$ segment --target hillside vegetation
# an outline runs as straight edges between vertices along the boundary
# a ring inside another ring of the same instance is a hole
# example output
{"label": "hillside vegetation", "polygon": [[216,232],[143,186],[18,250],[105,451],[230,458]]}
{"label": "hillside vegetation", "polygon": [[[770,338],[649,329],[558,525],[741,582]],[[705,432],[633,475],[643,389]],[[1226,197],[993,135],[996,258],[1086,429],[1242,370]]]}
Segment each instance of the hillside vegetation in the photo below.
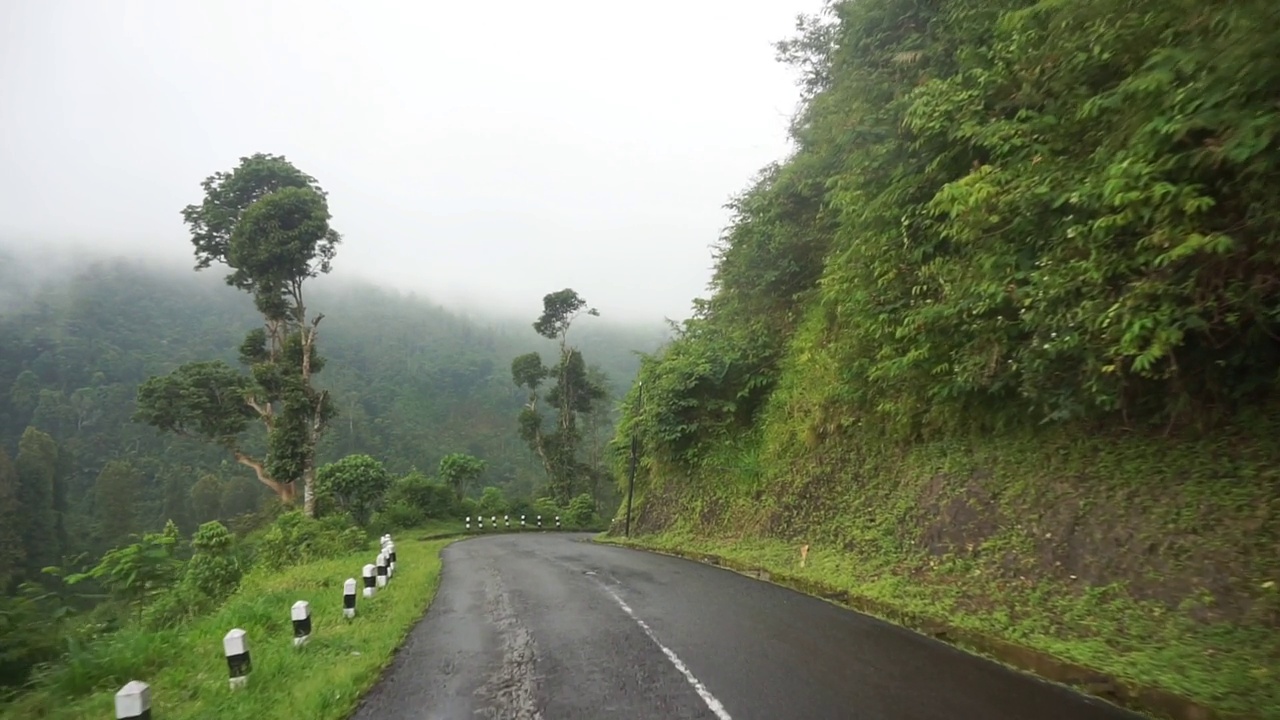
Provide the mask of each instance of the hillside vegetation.
{"label": "hillside vegetation", "polygon": [[[51,556],[31,561],[33,569],[85,551],[100,552],[128,534],[159,529],[171,518],[187,534],[202,522],[254,512],[271,493],[222,449],[165,434],[133,420],[138,386],[147,378],[191,361],[217,359],[233,364],[243,333],[261,323],[250,301],[210,273],[174,272],[123,259],[83,259],[53,272],[34,263],[38,258],[11,255],[0,267],[0,286],[7,289],[0,317],[0,450],[12,460],[20,454],[20,440],[30,427],[29,445],[48,435],[50,468],[63,543]],[[433,472],[446,454],[460,451],[485,460],[485,469],[463,489],[474,498],[491,485],[511,496],[532,497],[545,481],[541,465],[517,434],[526,394],[511,379],[511,359],[534,348],[551,357],[558,349],[530,327],[540,309],[530,308],[527,319],[468,319],[425,300],[361,282],[325,278],[315,291],[314,305],[327,315],[321,329],[327,365],[318,382],[331,393],[338,413],[318,446],[320,464],[354,453],[374,455],[393,473]],[[626,388],[640,361],[633,351],[654,349],[665,329],[608,325],[606,317],[575,326],[575,340],[614,398]],[[602,448],[612,432],[614,400],[605,402],[584,422],[592,448]],[[608,484],[599,487],[602,510],[611,513],[617,500]]]}
{"label": "hillside vegetation", "polygon": [[798,69],[805,100],[791,129],[797,150],[786,161],[766,168],[732,204],[735,216],[719,247],[712,294],[664,350],[647,359],[624,402],[614,458],[624,488],[633,437],[640,453],[633,530],[648,545],[714,552],[809,578],[897,608],[1035,648],[1110,674],[1124,683],[1162,688],[1224,711],[1280,716],[1280,418],[1275,392],[1280,353],[1280,6],[1268,0],[1169,2],[1165,0],[987,1],[858,0],[801,20],[797,36],[778,45],[780,58]]}

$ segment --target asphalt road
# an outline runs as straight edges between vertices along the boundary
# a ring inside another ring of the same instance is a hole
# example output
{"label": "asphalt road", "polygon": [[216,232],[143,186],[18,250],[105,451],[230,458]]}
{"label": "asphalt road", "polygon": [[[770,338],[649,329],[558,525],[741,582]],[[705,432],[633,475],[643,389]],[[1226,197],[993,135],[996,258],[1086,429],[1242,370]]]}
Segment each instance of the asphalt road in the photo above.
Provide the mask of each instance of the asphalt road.
{"label": "asphalt road", "polygon": [[446,547],[441,586],[429,612],[413,631],[385,674],[355,712],[355,720],[459,720],[477,718],[509,720],[812,720],[1130,720],[1137,716],[967,654],[942,643],[780,587],[690,561],[588,542],[586,535],[559,533],[483,536]]}

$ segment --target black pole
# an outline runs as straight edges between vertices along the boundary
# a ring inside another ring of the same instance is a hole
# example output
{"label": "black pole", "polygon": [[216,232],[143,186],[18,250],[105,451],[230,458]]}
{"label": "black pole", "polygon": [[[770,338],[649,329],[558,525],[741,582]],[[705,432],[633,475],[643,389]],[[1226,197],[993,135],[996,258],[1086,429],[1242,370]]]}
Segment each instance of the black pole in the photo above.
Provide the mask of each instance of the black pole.
{"label": "black pole", "polygon": [[[625,529],[625,536],[629,538],[630,533],[633,491],[638,459],[638,437],[634,425],[632,429],[631,448],[631,452],[627,498]],[[642,382],[638,382],[638,405],[643,409],[643,391]]]}

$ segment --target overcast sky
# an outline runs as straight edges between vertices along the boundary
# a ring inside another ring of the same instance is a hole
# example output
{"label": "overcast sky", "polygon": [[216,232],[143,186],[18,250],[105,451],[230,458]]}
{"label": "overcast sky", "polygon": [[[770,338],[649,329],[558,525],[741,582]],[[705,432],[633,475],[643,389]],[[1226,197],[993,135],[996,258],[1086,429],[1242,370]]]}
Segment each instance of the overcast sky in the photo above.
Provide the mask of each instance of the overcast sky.
{"label": "overcast sky", "polygon": [[792,34],[796,13],[817,11],[822,0],[652,0],[635,4],[579,0],[456,2],[285,0],[2,0],[0,9],[0,242],[86,244],[190,265],[191,251],[178,211],[201,198],[200,180],[256,151],[283,154],[329,190],[334,226],[345,235],[334,274],[374,278],[448,302],[476,302],[537,314],[543,294],[569,285],[609,317],[637,321],[687,317],[692,297],[705,295],[713,243],[728,219],[723,205],[761,166],[787,153],[786,125],[798,99],[791,71],[774,60],[773,42]]}

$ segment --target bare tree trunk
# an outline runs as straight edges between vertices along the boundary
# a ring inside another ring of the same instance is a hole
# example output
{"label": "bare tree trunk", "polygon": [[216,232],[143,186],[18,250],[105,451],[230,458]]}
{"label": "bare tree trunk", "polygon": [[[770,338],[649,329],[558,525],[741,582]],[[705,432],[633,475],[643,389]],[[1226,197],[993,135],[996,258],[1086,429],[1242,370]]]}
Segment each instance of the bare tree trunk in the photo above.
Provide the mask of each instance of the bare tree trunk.
{"label": "bare tree trunk", "polygon": [[302,475],[304,491],[304,498],[303,509],[305,517],[314,518],[316,515],[314,486],[313,482],[315,472],[312,463],[308,463],[308,467],[304,470]]}
{"label": "bare tree trunk", "polygon": [[[316,446],[324,427],[323,410],[327,394],[322,391],[318,395],[313,411],[313,420],[307,434],[308,458],[300,478],[303,485],[303,510],[306,517],[315,518],[315,497],[314,486]],[[311,358],[317,335],[319,324],[324,317],[323,313],[318,314],[311,322],[309,327],[305,325],[305,313],[301,302],[299,289],[299,318],[303,342],[302,369],[303,384],[306,389],[311,390]]]}

